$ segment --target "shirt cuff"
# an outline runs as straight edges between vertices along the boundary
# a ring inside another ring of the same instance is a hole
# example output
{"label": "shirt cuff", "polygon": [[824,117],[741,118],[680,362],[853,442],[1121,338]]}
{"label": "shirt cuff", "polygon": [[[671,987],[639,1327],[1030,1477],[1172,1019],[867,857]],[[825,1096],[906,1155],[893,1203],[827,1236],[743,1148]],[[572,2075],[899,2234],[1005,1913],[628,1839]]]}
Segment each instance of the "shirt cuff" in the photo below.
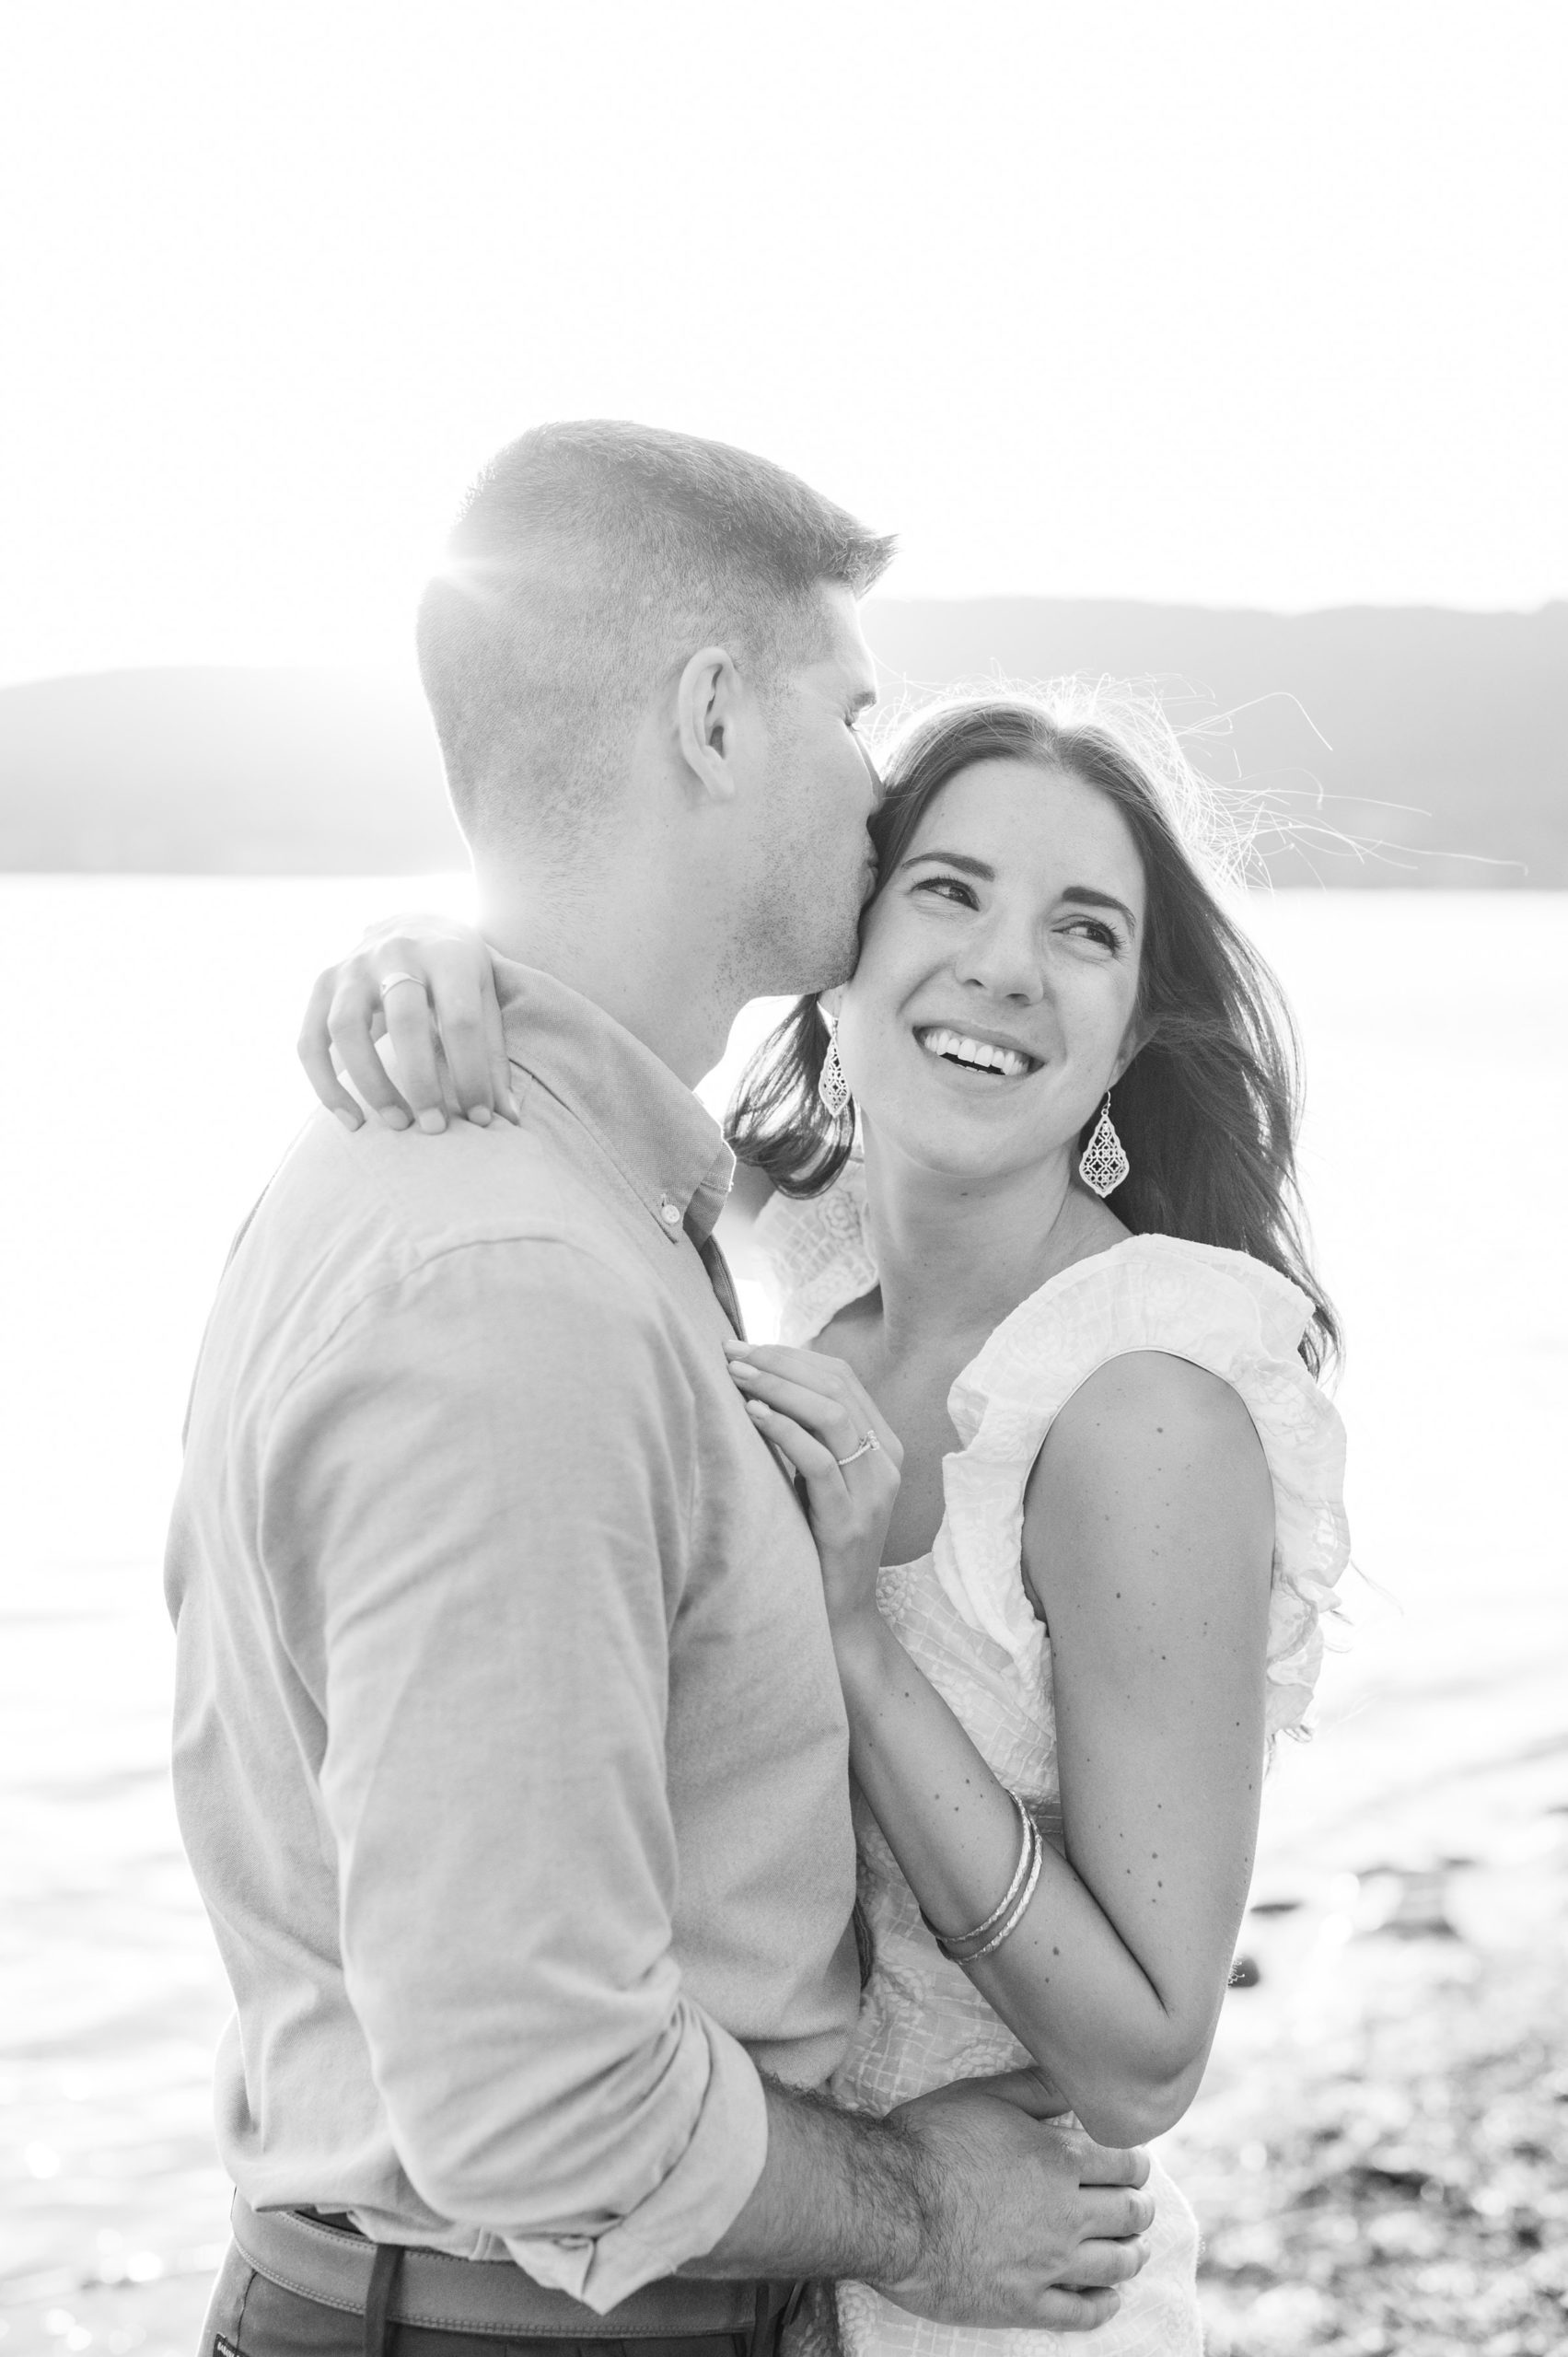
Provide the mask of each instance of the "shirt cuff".
{"label": "shirt cuff", "polygon": [[759,2073],[740,2043],[705,2015],[694,2014],[707,2042],[706,2078],[690,2140],[672,2167],[641,2202],[598,2236],[507,2236],[507,2253],[535,2282],[564,2292],[602,2315],[645,2284],[671,2275],[678,2268],[711,2250],[745,2205],[762,2172],[768,2139],[766,2098]]}

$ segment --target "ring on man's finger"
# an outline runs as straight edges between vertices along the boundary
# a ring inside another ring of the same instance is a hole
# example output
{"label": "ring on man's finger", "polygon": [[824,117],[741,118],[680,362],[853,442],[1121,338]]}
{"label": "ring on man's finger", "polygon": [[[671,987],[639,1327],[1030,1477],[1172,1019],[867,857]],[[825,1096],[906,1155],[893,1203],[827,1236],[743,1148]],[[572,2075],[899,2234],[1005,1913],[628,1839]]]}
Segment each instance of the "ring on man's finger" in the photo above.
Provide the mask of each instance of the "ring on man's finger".
{"label": "ring on man's finger", "polygon": [[841,1469],[854,1463],[865,1455],[879,1448],[880,1445],[874,1431],[867,1431],[856,1448],[842,1458],[835,1458],[834,1462]]}
{"label": "ring on man's finger", "polygon": [[396,970],[382,979],[378,985],[378,994],[384,1004],[390,991],[402,984],[412,984],[418,989],[428,998],[427,985],[421,978],[404,970]]}

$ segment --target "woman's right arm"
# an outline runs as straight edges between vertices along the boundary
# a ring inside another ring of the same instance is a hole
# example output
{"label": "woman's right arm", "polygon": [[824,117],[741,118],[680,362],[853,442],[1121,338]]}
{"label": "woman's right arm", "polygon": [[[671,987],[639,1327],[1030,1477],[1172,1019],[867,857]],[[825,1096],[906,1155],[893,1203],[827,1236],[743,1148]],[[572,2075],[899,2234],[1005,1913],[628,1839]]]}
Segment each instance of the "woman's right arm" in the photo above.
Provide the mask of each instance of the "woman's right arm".
{"label": "woman's right arm", "polygon": [[[366,1106],[390,1128],[443,1132],[449,1113],[486,1126],[497,1114],[517,1120],[491,952],[476,930],[449,918],[424,913],[395,916],[368,928],[354,953],[320,974],[310,994],[297,1051],[317,1097],[353,1131],[363,1125]],[[376,1046],[384,1036],[389,1046],[396,1079]]]}

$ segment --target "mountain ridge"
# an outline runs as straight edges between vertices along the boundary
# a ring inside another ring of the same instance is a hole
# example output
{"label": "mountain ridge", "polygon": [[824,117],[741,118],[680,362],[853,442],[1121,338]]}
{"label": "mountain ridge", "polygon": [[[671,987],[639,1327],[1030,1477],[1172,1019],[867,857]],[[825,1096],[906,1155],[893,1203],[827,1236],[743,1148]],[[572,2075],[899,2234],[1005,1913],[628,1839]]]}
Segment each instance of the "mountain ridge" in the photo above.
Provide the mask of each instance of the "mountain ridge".
{"label": "mountain ridge", "polygon": [[[1276,884],[1568,886],[1568,600],[1526,614],[1468,613],[1442,608],[1338,608],[1303,616],[1125,599],[870,599],[864,617],[889,702],[954,682],[997,678],[1032,682],[1075,672],[1153,683],[1214,781],[1266,812],[1259,850]],[[327,669],[188,667],[69,676],[0,690],[0,870],[204,873],[420,873],[464,863],[428,718],[412,691]]]}

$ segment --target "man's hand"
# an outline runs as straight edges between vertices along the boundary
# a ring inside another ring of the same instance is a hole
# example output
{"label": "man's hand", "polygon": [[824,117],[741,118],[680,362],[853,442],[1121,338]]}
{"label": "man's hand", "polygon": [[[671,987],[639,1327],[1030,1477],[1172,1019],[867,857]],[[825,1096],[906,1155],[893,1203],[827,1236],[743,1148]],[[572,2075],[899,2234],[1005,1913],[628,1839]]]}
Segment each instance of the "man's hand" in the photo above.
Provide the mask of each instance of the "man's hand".
{"label": "man's hand", "polygon": [[896,2304],[938,2322],[997,2328],[1089,2329],[1108,2320],[1121,2304],[1114,2287],[1133,2278],[1149,2256],[1143,2237],[1154,2218],[1146,2153],[1102,2148],[1080,2131],[1055,2126],[1050,2115],[1063,2107],[1061,2096],[1039,2073],[1026,2070],[944,2087],[899,2107],[889,2117],[916,2148],[924,2224],[913,2270],[877,2287]]}
{"label": "man's hand", "polygon": [[1135,2276],[1148,2256],[1142,2240],[1154,2216],[1145,2154],[1102,2149],[1082,2132],[1052,2124],[1063,2099],[1040,2071],[1022,2070],[945,2087],[900,2107],[883,2121],[840,2110],[824,2097],[766,2084],[770,2138],[762,2175],[732,2224],[709,2251],[677,2271],[731,2280],[759,2275],[867,2282],[901,2306],[937,2322],[995,2328],[1088,2330],[1109,2320],[1121,2303],[1115,2286]]}

